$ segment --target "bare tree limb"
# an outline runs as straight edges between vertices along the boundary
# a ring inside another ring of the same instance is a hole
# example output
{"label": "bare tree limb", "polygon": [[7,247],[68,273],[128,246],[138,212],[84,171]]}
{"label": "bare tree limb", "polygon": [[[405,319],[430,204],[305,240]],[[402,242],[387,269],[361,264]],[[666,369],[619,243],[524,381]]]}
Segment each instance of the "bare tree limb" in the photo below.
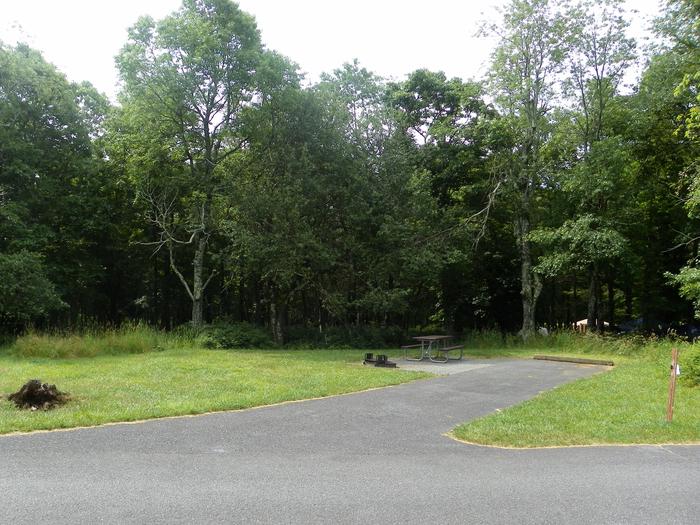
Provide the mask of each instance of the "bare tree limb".
{"label": "bare tree limb", "polygon": [[183,275],[177,267],[174,257],[172,246],[172,244],[168,243],[170,263],[170,266],[173,271],[178,277],[185,288],[188,295],[193,302],[194,300],[194,296],[191,290],[189,285]]}
{"label": "bare tree limb", "polygon": [[[672,247],[661,252],[662,253],[666,253],[674,251],[683,247],[685,247],[697,241],[700,241],[700,235],[688,239],[688,240],[680,243]],[[678,231],[676,232],[680,233],[687,238],[689,237],[689,235]]]}
{"label": "bare tree limb", "polygon": [[205,290],[212,279],[212,278],[218,274],[218,270],[214,269],[209,276],[205,282],[202,287],[202,292]]}
{"label": "bare tree limb", "polygon": [[491,210],[503,181],[498,181],[494,187],[489,193],[486,204],[482,209],[459,221],[459,223],[422,239],[416,242],[426,242],[441,237],[454,231],[472,224],[474,220],[482,216],[481,226],[472,246],[476,248],[480,240],[485,235],[487,223]]}

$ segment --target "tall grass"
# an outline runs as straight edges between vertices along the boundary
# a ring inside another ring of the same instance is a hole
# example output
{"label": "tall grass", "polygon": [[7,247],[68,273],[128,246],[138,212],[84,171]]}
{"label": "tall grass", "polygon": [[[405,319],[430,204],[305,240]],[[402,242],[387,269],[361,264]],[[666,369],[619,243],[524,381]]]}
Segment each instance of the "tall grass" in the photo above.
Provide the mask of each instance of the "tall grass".
{"label": "tall grass", "polygon": [[167,334],[142,324],[135,324],[114,328],[98,330],[90,330],[80,333],[67,334],[30,332],[19,337],[10,348],[10,353],[19,357],[28,358],[74,358],[93,357],[101,355],[141,354],[149,352],[163,350],[185,342],[180,340],[182,336]]}
{"label": "tall grass", "polygon": [[[10,345],[0,349],[0,353],[7,353],[23,358],[76,358],[106,355],[139,354],[173,348],[189,349],[206,347],[205,332],[185,327],[169,332],[160,331],[143,324],[128,324],[117,328],[85,328],[79,332],[64,333],[60,332],[48,333],[33,331],[19,337]],[[547,336],[536,335],[524,341],[515,334],[504,334],[496,330],[466,333],[462,339],[467,357],[526,357],[539,353],[552,353],[578,355],[616,356],[654,360],[665,360],[669,358],[672,346],[681,349],[681,364],[685,361],[686,353],[690,359],[690,350],[698,347],[681,340],[650,338],[638,336],[621,337],[592,334],[580,334],[567,330],[557,331]],[[346,346],[339,343],[333,347],[338,348]],[[400,353],[396,344],[396,356]]]}
{"label": "tall grass", "polygon": [[615,336],[600,334],[581,334],[568,330],[556,331],[547,336],[537,335],[531,337],[524,341],[517,334],[504,334],[498,331],[487,331],[470,332],[463,337],[465,352],[486,356],[491,356],[515,354],[522,352],[540,352],[589,354],[612,355],[647,358],[656,358],[663,355],[669,354],[672,347],[687,349],[694,345],[680,339],[637,336]]}

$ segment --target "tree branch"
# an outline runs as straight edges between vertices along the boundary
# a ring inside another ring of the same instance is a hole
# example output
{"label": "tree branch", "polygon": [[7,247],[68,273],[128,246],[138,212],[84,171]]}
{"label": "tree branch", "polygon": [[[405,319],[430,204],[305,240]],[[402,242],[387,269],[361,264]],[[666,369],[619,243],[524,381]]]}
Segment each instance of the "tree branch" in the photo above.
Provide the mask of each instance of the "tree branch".
{"label": "tree branch", "polygon": [[193,302],[194,300],[194,296],[191,290],[189,285],[183,275],[179,270],[176,265],[172,248],[172,244],[168,243],[170,263],[170,267],[173,271],[178,277],[185,288],[188,295]]}
{"label": "tree branch", "polygon": [[214,276],[218,274],[218,270],[214,269],[209,276],[205,282],[202,287],[202,292],[206,289],[208,285]]}

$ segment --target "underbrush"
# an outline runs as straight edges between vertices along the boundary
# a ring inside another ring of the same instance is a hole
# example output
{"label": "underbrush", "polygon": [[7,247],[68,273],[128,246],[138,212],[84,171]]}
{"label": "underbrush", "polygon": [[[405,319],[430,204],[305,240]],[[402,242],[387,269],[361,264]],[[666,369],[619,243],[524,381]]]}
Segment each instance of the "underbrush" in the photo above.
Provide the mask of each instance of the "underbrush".
{"label": "underbrush", "polygon": [[215,349],[261,348],[269,348],[274,346],[269,334],[261,327],[245,322],[230,323],[218,322],[213,324],[205,326],[197,337],[197,341],[206,348]]}
{"label": "underbrush", "polygon": [[344,348],[365,349],[398,348],[407,338],[405,333],[399,326],[355,325],[340,325],[338,326],[327,326],[320,330],[316,327],[300,326],[290,326],[288,330],[288,339],[287,346],[310,348]]}

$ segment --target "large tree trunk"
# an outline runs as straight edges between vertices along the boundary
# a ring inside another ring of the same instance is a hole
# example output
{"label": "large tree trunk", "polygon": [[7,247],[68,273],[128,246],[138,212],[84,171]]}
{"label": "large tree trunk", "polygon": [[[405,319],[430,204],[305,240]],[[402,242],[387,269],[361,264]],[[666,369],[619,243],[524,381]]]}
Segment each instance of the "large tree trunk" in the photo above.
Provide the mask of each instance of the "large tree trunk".
{"label": "large tree trunk", "polygon": [[194,239],[195,245],[195,253],[193,261],[193,281],[191,287],[177,266],[174,257],[172,243],[168,244],[170,259],[170,266],[173,272],[177,275],[188,294],[192,302],[192,315],[191,322],[193,327],[201,327],[204,321],[203,310],[204,301],[203,300],[205,290],[214,273],[211,274],[205,283],[203,278],[204,270],[204,258],[207,246],[207,237],[199,233]]}
{"label": "large tree trunk", "polygon": [[192,300],[192,316],[191,323],[193,327],[200,327],[204,324],[203,311],[203,300],[201,296]]}
{"label": "large tree trunk", "polygon": [[536,322],[535,318],[537,301],[541,291],[542,286],[538,275],[533,272],[532,266],[532,259],[530,243],[528,237],[530,230],[530,223],[526,212],[520,214],[516,221],[516,235],[519,247],[521,259],[521,291],[523,318],[520,336],[525,340],[536,332]]}
{"label": "large tree trunk", "polygon": [[[191,322],[193,327],[201,327],[204,322],[204,294],[205,290],[217,272],[215,267],[205,279],[205,257],[208,247],[209,233],[207,233],[207,227],[210,221],[212,197],[210,193],[200,208],[200,224],[187,242],[177,240],[170,228],[169,209],[161,213],[162,219],[160,219],[169,252],[170,268],[177,276],[192,301],[192,307]],[[174,252],[175,246],[184,244],[194,246],[194,254],[192,262],[192,281],[191,285],[176,264]]]}
{"label": "large tree trunk", "polygon": [[204,265],[204,257],[207,243],[205,236],[200,236],[196,245],[196,249],[193,261],[193,273],[192,300],[192,327],[201,327],[204,321],[203,316],[203,305],[204,283],[203,279]]}

